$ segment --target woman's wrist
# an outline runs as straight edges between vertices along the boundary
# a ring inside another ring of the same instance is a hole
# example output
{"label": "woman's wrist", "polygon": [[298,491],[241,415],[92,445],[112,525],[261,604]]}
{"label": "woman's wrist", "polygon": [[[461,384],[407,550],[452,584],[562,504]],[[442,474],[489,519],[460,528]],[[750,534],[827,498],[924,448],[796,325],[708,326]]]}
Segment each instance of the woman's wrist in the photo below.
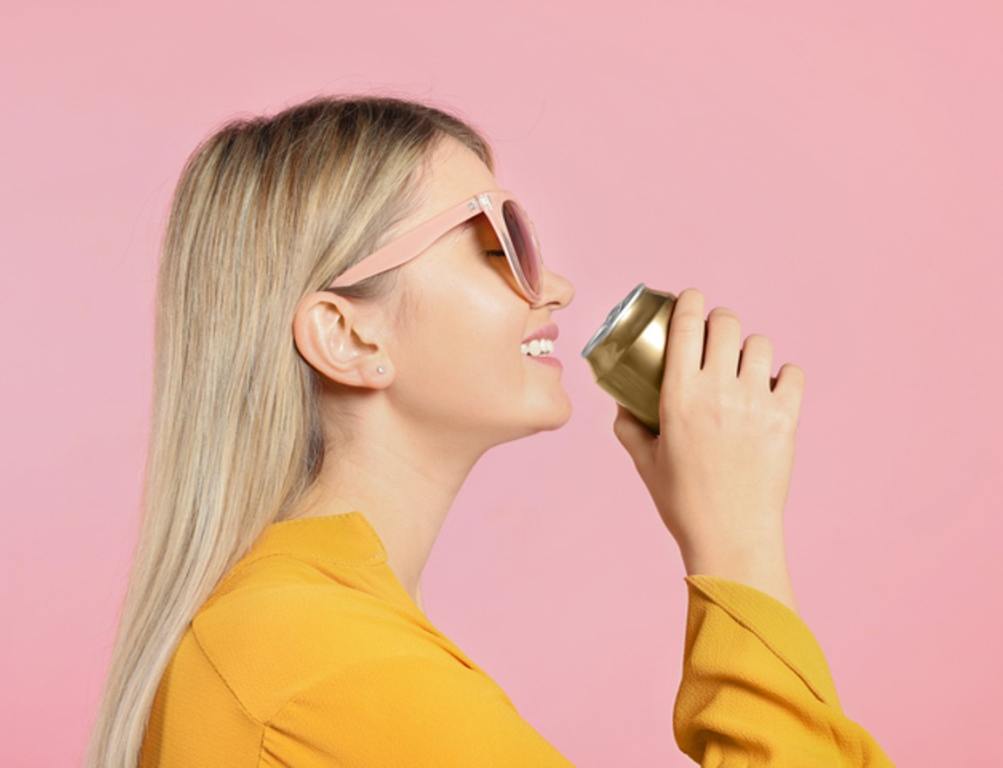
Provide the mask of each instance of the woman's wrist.
{"label": "woman's wrist", "polygon": [[681,551],[687,575],[703,575],[716,576],[745,584],[770,595],[797,612],[793,591],[788,569],[784,543],[781,539],[764,545],[735,547],[713,546],[696,547]]}

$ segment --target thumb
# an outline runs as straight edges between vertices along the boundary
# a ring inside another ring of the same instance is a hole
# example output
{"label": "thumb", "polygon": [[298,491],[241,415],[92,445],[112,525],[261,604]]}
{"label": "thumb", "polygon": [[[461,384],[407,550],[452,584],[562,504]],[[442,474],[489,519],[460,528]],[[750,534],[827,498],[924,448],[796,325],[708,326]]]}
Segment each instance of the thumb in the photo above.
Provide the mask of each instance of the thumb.
{"label": "thumb", "polygon": [[656,439],[645,425],[617,401],[616,406],[616,415],[613,425],[613,431],[616,437],[630,455],[639,470],[646,469],[651,459],[652,444]]}

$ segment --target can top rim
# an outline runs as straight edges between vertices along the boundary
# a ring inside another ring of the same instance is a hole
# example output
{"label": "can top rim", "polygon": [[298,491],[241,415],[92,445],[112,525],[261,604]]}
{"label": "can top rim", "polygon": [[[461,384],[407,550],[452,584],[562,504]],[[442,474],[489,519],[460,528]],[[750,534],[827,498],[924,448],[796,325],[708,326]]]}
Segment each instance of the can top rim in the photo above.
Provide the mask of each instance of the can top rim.
{"label": "can top rim", "polygon": [[640,282],[615,306],[610,310],[602,324],[587,343],[581,352],[581,356],[587,358],[593,350],[609,333],[616,323],[617,319],[624,313],[637,298],[645,288],[645,284]]}

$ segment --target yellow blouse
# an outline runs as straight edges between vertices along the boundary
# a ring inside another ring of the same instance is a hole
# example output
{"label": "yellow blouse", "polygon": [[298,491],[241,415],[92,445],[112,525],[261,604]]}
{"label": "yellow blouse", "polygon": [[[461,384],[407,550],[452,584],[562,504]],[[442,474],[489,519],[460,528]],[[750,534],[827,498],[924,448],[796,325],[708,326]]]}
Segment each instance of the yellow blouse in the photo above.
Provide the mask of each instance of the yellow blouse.
{"label": "yellow blouse", "polygon": [[[389,568],[383,543],[361,511],[276,522],[268,526],[246,555],[222,579],[183,635],[159,684],[143,745],[139,767],[248,766],[394,768],[520,766],[551,768],[574,765],[524,719],[505,693],[482,669],[430,622]],[[781,602],[749,586],[716,577],[686,576],[689,597],[682,679],[672,717],[676,744],[702,766],[718,768],[768,766],[892,766],[891,762],[866,731],[843,715],[823,653],[797,614]]]}

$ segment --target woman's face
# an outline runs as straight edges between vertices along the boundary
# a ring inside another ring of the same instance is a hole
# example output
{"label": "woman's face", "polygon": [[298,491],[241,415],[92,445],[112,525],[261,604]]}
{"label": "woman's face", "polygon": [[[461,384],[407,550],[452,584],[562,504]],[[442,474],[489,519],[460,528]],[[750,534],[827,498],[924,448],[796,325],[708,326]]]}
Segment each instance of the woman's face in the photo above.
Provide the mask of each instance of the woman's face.
{"label": "woman's face", "polygon": [[[534,306],[516,290],[516,283],[503,254],[487,254],[502,247],[486,215],[480,213],[464,225],[451,230],[417,258],[402,266],[399,285],[413,300],[413,322],[402,325],[387,345],[394,379],[385,391],[398,415],[433,429],[465,433],[488,444],[509,440],[541,430],[556,429],[570,419],[571,403],[562,383],[562,368],[533,359],[520,350],[523,339],[541,326],[560,319],[551,315],[571,302],[575,290],[568,280],[543,266],[541,296]],[[500,186],[492,173],[477,155],[457,140],[445,138],[429,164],[425,180],[425,197],[421,209],[399,225],[401,232],[476,193]],[[562,338],[554,343],[553,356],[568,358]]]}

